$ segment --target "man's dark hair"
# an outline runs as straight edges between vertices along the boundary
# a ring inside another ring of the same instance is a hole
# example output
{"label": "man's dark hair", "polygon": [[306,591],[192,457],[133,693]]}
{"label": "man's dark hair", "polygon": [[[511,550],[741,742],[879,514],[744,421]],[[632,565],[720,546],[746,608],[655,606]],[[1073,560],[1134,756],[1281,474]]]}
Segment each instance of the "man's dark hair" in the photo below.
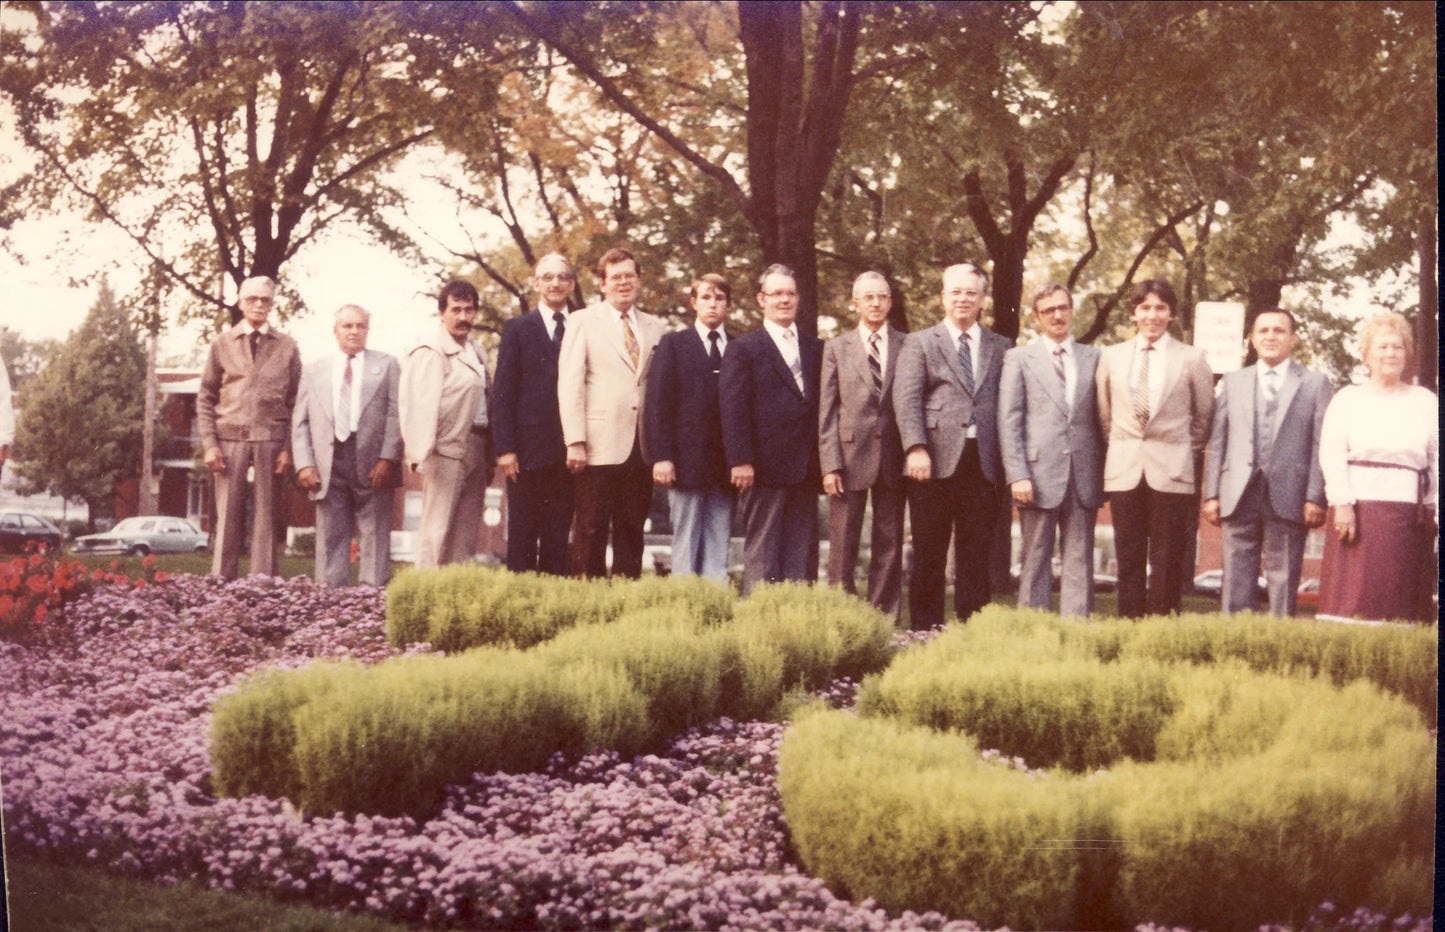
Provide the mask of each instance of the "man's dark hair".
{"label": "man's dark hair", "polygon": [[1133,308],[1144,302],[1149,295],[1153,294],[1163,301],[1169,308],[1172,316],[1177,313],[1178,305],[1178,300],[1176,292],[1168,282],[1161,279],[1150,279],[1138,282],[1132,287],[1129,297],[1129,306]]}
{"label": "man's dark hair", "polygon": [[1250,324],[1249,331],[1252,332],[1259,317],[1265,314],[1280,314],[1285,316],[1289,322],[1289,328],[1291,333],[1297,332],[1297,322],[1291,312],[1279,307],[1270,307],[1261,310],[1255,314],[1253,319]]}
{"label": "man's dark hair", "polygon": [[629,260],[634,264],[634,269],[640,277],[641,269],[636,257],[627,248],[620,246],[615,246],[606,251],[599,260],[596,269],[596,274],[599,282],[605,281],[607,266],[618,264]]}
{"label": "man's dark hair", "polygon": [[438,295],[438,311],[445,311],[450,298],[454,297],[463,303],[469,301],[475,308],[480,305],[479,294],[476,288],[471,282],[460,279],[454,279],[445,284]]}

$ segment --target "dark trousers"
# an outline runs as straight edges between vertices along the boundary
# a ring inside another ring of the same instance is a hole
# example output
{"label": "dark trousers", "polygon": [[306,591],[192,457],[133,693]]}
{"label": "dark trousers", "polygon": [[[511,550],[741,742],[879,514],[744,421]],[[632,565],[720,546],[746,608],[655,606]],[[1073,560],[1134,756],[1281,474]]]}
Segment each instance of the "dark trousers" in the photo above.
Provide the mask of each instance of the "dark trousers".
{"label": "dark trousers", "polygon": [[554,575],[566,575],[568,571],[568,540],[574,512],[575,481],[562,462],[552,466],[535,469],[523,469],[516,478],[507,480],[508,525],[506,566],[513,572],[537,571]]}
{"label": "dark trousers", "polygon": [[608,576],[606,555],[609,539],[612,547],[612,575],[633,578],[641,576],[644,528],[650,510],[653,486],[651,470],[642,458],[636,442],[627,461],[621,464],[602,466],[590,465],[577,476],[575,482],[575,515],[571,565],[572,575],[594,578]]}
{"label": "dark trousers", "polygon": [[948,478],[908,483],[908,505],[914,545],[913,566],[909,589],[910,628],[919,629],[941,625],[944,619],[945,570],[950,536],[954,546],[955,613],[961,622],[990,602],[989,558],[999,509],[998,487],[988,481],[982,472],[976,440],[969,440],[956,470]]}
{"label": "dark trousers", "polygon": [[788,581],[811,582],[817,579],[818,551],[816,520],[818,491],[814,481],[795,485],[779,486],[754,486],[742,494],[740,502],[744,526],[744,564],[741,588],[745,597],[759,584]]}
{"label": "dark trousers", "polygon": [[902,544],[906,497],[902,481],[896,478],[890,483],[879,482],[870,489],[847,492],[836,498],[830,498],[828,583],[856,596],[855,577],[866,507],[870,493],[873,501],[867,600],[897,623],[900,611],[902,582]]}
{"label": "dark trousers", "polygon": [[1109,493],[1118,568],[1118,611],[1123,618],[1140,618],[1147,614],[1171,614],[1180,611],[1184,571],[1183,556],[1191,523],[1190,518],[1196,497],[1187,493],[1168,493],[1155,490],[1142,481],[1130,491]]}

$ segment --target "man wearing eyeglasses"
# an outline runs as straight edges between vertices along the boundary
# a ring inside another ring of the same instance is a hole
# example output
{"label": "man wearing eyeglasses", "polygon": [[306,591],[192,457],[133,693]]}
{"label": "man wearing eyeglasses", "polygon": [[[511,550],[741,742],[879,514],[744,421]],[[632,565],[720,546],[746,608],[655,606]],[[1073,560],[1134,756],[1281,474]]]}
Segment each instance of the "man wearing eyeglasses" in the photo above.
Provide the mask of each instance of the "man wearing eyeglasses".
{"label": "man wearing eyeglasses", "polygon": [[567,468],[575,476],[576,490],[571,570],[575,576],[600,577],[608,575],[607,548],[612,545],[612,575],[635,578],[641,575],[644,528],[652,500],[652,470],[641,454],[638,429],[640,400],[649,359],[666,328],[660,319],[635,308],[640,285],[637,259],[626,249],[613,247],[602,256],[596,269],[604,300],[572,315],[559,352],[557,389]]}
{"label": "man wearing eyeglasses", "polygon": [[988,288],[988,275],[979,266],[965,262],[945,269],[942,290],[944,321],[906,340],[894,380],[893,399],[909,476],[908,507],[912,524],[914,560],[909,589],[910,627],[923,630],[944,622],[945,562],[951,538],[954,545],[955,612],[961,622],[990,602],[989,557],[999,510],[1003,476],[997,429],[998,392],[1004,354],[1012,344],[978,322]]}
{"label": "man wearing eyeglasses", "polygon": [[858,319],[858,327],[824,343],[820,399],[819,453],[824,492],[830,497],[828,583],[856,595],[855,575],[865,514],[871,497],[872,512],[867,600],[897,623],[901,610],[903,529],[906,498],[903,474],[903,453],[891,401],[891,389],[906,334],[888,322],[892,305],[890,287],[882,274],[872,271],[862,273],[854,282],[851,302]]}
{"label": "man wearing eyeglasses", "polygon": [[1009,350],[1004,357],[999,399],[999,434],[1005,476],[1021,521],[1022,556],[1018,605],[1023,608],[1052,609],[1052,567],[1056,532],[1060,539],[1061,571],[1061,615],[1086,618],[1094,608],[1093,557],[1097,511],[1103,504],[1103,460],[1105,451],[1096,402],[1095,376],[1102,351],[1075,342],[1070,335],[1074,309],[1067,287],[1054,282],[1040,289],[1033,300],[1033,318],[1039,337],[1031,344]]}
{"label": "man wearing eyeglasses", "polygon": [[800,334],[795,322],[799,297],[794,272],[786,266],[774,264],[763,273],[757,298],[765,318],[763,326],[733,341],[722,361],[719,382],[724,446],[733,486],[740,492],[744,527],[744,570],[742,589],[744,595],[763,582],[816,580],[818,560],[816,513],[820,476],[817,439],[822,341]]}
{"label": "man wearing eyeglasses", "polygon": [[576,281],[571,265],[563,256],[553,253],[539,259],[531,284],[539,302],[537,308],[505,323],[499,349],[493,399],[493,434],[498,454],[497,465],[507,478],[507,567],[514,572],[537,571],[554,575],[566,575],[568,566],[568,541],[574,506],[574,480],[567,468],[558,398],[558,356],[571,314],[568,302]]}
{"label": "man wearing eyeglasses", "polygon": [[212,473],[215,486],[217,519],[212,573],[228,580],[237,578],[246,513],[247,483],[252,504],[252,526],[249,574],[274,575],[276,571],[275,517],[281,477],[289,473],[292,461],[290,447],[291,421],[303,369],[295,340],[277,331],[268,321],[275,300],[276,282],[259,275],[242,281],[237,298],[242,320],[213,340],[202,372],[197,399],[197,420],[205,464]]}

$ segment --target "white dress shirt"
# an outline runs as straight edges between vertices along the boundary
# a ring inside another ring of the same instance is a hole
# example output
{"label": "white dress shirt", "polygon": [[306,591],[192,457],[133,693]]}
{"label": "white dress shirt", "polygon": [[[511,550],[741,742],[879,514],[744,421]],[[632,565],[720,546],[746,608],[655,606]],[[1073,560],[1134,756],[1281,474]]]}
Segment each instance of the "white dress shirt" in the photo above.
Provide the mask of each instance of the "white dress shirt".
{"label": "white dress shirt", "polygon": [[361,403],[361,390],[364,368],[364,354],[358,353],[351,357],[344,354],[338,355],[332,368],[332,393],[333,413],[341,410],[341,398],[347,361],[350,357],[352,381],[348,402],[349,410],[349,423],[345,425],[337,424],[333,426],[338,430],[344,427],[348,435],[355,433],[358,427]]}
{"label": "white dress shirt", "polygon": [[[1172,340],[1167,332],[1154,341],[1149,366],[1149,381],[1148,392],[1150,416],[1156,415],[1162,402],[1168,353],[1171,349]],[[1144,348],[1150,344],[1141,336],[1135,337],[1136,349],[1129,377],[1129,382],[1131,393],[1138,380],[1139,366]]]}
{"label": "white dress shirt", "polygon": [[726,332],[721,324],[713,331],[694,320],[694,327],[701,339],[704,346],[710,353],[712,344],[708,335],[715,332],[720,336],[717,342],[720,355],[725,355],[728,340]]}

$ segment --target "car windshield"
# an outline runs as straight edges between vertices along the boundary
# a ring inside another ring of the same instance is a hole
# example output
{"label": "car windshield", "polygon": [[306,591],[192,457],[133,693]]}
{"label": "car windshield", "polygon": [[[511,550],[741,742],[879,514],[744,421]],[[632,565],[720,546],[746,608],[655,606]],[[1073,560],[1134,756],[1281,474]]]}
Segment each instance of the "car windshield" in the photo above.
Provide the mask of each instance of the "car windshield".
{"label": "car windshield", "polygon": [[136,518],[127,518],[117,523],[112,529],[110,533],[133,533],[147,531],[154,529],[154,519]]}

